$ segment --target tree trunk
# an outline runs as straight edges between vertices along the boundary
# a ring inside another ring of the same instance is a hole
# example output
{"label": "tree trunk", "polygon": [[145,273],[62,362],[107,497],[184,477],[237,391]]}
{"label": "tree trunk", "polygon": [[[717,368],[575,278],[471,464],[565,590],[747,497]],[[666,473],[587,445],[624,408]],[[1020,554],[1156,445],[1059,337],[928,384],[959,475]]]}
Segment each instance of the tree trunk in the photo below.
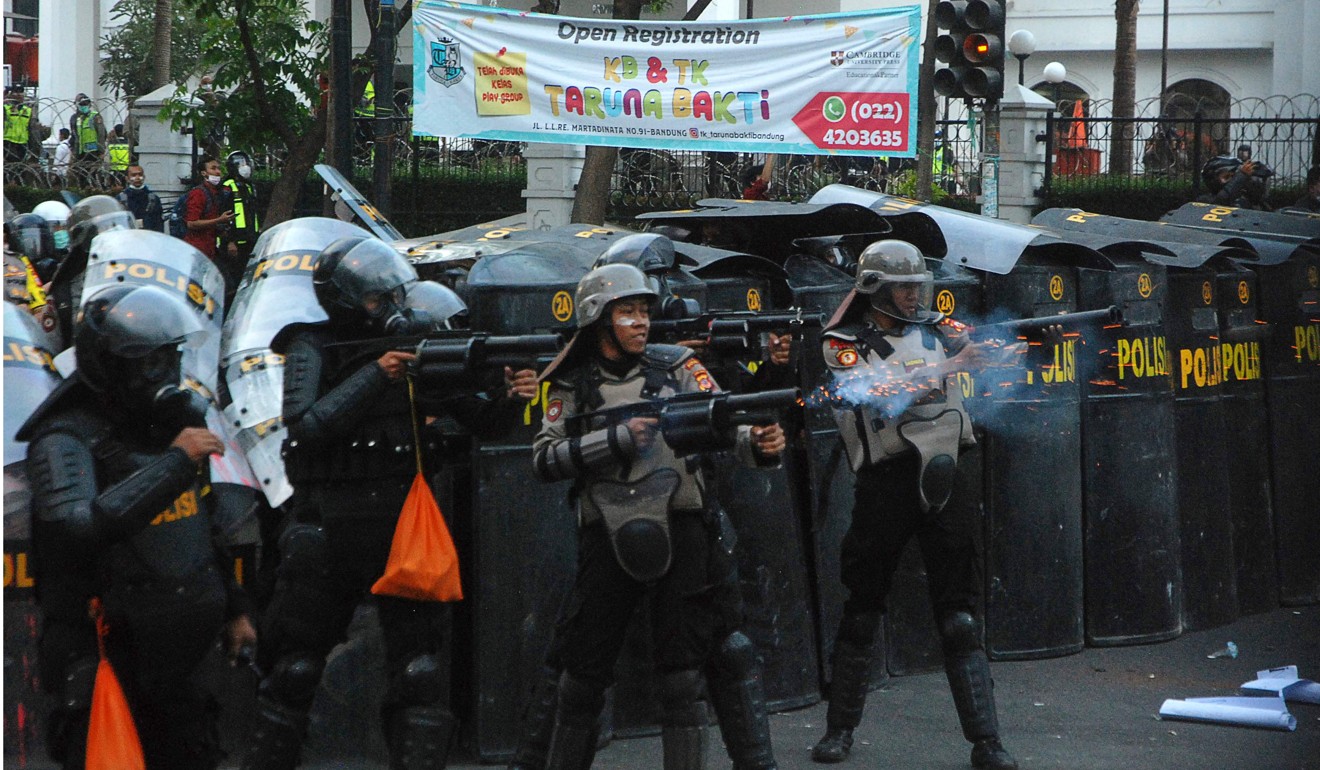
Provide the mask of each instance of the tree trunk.
{"label": "tree trunk", "polygon": [[152,84],[154,90],[171,82],[171,55],[173,11],[173,0],[155,0],[154,28],[153,33],[153,75]]}
{"label": "tree trunk", "polygon": [[[1116,35],[1113,92],[1113,118],[1132,118],[1135,114],[1135,76],[1137,47],[1136,40],[1139,0],[1115,0]],[[1111,127],[1110,174],[1130,174],[1132,168],[1133,150],[1132,146],[1133,126],[1130,122],[1115,122]]]}
{"label": "tree trunk", "polygon": [[[584,164],[575,193],[571,222],[603,225],[606,213],[610,182],[618,154],[618,148],[605,146],[587,146]],[[613,0],[613,19],[640,19],[641,0]]]}
{"label": "tree trunk", "polygon": [[289,154],[281,173],[273,186],[261,224],[265,230],[293,217],[295,208],[300,196],[302,185],[318,159],[325,143],[328,121],[327,110],[318,110],[308,131],[295,143],[289,147]]}
{"label": "tree trunk", "polygon": [[933,15],[939,0],[930,0],[928,7],[922,59],[919,68],[918,99],[917,174],[915,198],[927,202],[931,200],[935,125],[937,110],[933,81],[936,60],[933,49],[938,34]]}

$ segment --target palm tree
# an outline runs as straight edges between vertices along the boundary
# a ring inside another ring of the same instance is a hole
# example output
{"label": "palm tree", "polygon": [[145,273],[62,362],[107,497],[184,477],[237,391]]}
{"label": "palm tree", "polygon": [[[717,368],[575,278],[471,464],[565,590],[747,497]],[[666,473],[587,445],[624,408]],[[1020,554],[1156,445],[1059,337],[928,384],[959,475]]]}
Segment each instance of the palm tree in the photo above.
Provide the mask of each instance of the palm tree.
{"label": "palm tree", "polygon": [[[1114,118],[1132,118],[1135,114],[1136,35],[1140,0],[1115,0],[1116,33],[1112,114]],[[1110,174],[1127,174],[1131,171],[1133,155],[1132,148],[1133,123],[1116,121],[1111,130]]]}

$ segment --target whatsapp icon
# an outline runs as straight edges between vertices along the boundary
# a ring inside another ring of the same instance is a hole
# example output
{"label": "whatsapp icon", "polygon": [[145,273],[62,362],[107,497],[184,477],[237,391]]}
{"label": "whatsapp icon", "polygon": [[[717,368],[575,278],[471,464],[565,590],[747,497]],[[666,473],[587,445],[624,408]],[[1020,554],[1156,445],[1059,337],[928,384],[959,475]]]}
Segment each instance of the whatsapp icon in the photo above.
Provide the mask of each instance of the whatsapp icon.
{"label": "whatsapp icon", "polygon": [[845,117],[846,113],[846,105],[842,98],[838,96],[831,96],[826,99],[822,106],[822,113],[824,118],[831,123],[837,123]]}

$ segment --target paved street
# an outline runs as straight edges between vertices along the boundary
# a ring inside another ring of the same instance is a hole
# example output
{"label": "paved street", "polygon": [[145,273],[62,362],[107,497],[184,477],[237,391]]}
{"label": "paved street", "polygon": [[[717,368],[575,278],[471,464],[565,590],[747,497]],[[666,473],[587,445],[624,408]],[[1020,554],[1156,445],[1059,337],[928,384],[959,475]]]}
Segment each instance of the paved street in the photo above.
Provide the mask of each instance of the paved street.
{"label": "paved street", "polygon": [[[1089,648],[1077,655],[1048,660],[993,664],[1004,741],[1025,769],[1130,770],[1173,768],[1180,770],[1314,770],[1320,767],[1320,706],[1290,704],[1299,726],[1293,733],[1159,720],[1155,716],[1164,698],[1232,695],[1260,669],[1295,663],[1305,678],[1320,679],[1320,607],[1305,607],[1252,616],[1223,628],[1187,634],[1163,644],[1115,648]],[[892,678],[886,687],[872,694],[849,762],[839,768],[905,768],[909,770],[951,770],[968,767],[969,746],[962,740],[942,673]],[[826,704],[772,716],[772,727],[779,766],[784,770],[820,768],[809,760],[809,748],[824,730]],[[615,741],[597,755],[595,770],[636,770],[662,767],[659,737]],[[384,768],[383,764],[352,762],[319,762],[314,768]],[[1232,640],[1240,647],[1238,659],[1205,657]],[[482,767],[459,751],[449,767],[464,770]],[[711,768],[728,767],[722,749],[714,749]]]}

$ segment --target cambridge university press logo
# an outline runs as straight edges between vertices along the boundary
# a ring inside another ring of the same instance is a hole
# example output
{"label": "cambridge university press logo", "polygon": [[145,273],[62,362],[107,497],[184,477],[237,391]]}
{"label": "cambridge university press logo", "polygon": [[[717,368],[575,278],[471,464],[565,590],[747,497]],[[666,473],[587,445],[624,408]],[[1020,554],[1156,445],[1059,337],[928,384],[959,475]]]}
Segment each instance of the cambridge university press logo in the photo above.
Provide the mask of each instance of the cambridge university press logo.
{"label": "cambridge university press logo", "polygon": [[831,52],[831,56],[830,61],[833,66],[837,67],[842,66],[845,60],[845,52],[841,50],[836,50]]}
{"label": "cambridge university press logo", "polygon": [[430,52],[431,56],[427,73],[433,80],[446,87],[451,87],[463,79],[465,72],[460,62],[459,51],[459,43],[449,38],[441,38],[431,42]]}

